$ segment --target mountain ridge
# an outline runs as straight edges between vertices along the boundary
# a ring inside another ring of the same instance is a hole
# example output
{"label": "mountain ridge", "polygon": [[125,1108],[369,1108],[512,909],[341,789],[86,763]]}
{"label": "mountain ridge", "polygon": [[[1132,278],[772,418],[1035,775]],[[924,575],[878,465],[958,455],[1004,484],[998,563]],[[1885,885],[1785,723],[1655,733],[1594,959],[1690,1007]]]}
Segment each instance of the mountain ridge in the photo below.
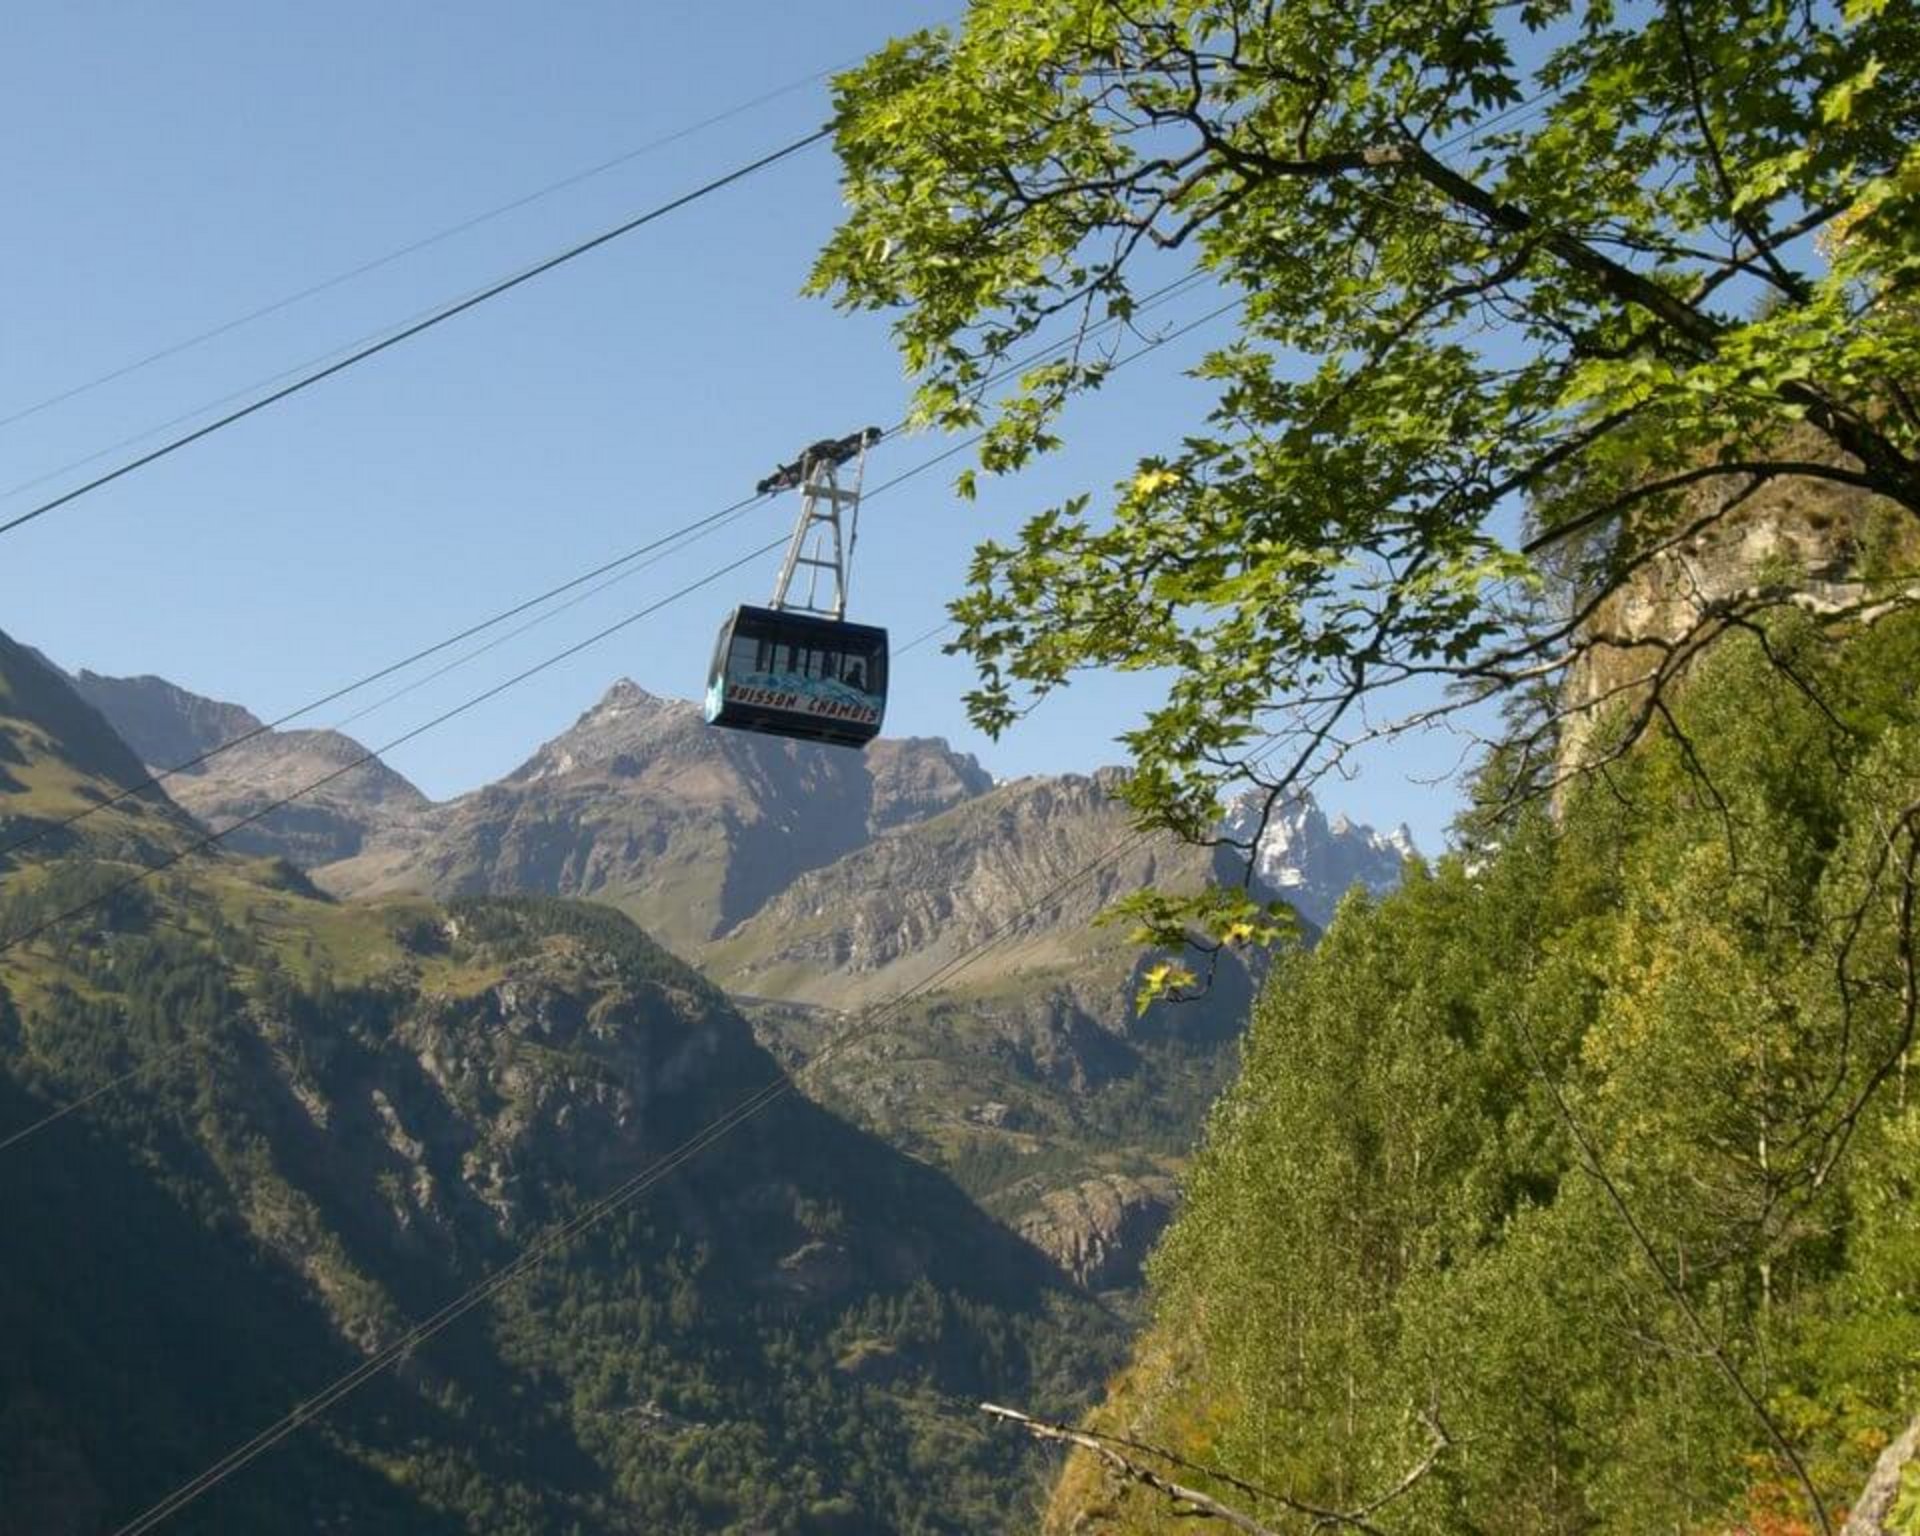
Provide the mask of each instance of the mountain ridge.
{"label": "mountain ridge", "polygon": [[[244,851],[286,856],[342,895],[416,889],[425,893],[484,890],[594,896],[639,884],[633,856],[594,856],[586,801],[672,792],[740,822],[771,821],[774,847],[754,845],[767,867],[752,876],[734,872],[715,894],[705,931],[670,922],[665,930],[696,947],[737,926],[803,875],[854,853],[888,830],[925,821],[1010,783],[1094,778],[1116,770],[999,780],[940,738],[882,738],[850,762],[843,752],[710,730],[693,702],[656,695],[622,677],[566,729],[541,744],[499,780],[439,803],[376,758],[234,838]],[[67,679],[169,784],[177,803],[217,830],[368,752],[358,741],[332,730],[270,730],[246,707],[200,695],[156,676],[112,677],[84,670]],[[1383,834],[1342,814],[1329,820],[1308,795],[1277,809],[1260,837],[1253,864],[1260,883],[1322,927],[1350,884],[1380,895],[1397,881],[1400,861],[1416,852],[1404,826]],[[1230,837],[1250,837],[1260,796],[1251,791],[1229,804],[1222,829]],[[211,760],[175,774],[172,766],[211,752]],[[746,828],[730,824],[719,839],[730,846]],[[558,809],[538,805],[545,793],[571,802]],[[626,836],[635,829],[613,817],[611,830]],[[798,800],[812,801],[813,826]]]}
{"label": "mountain ridge", "polygon": [[592,897],[613,902],[684,953],[692,952],[758,909],[801,873],[840,858],[881,831],[929,816],[988,789],[992,781],[976,761],[936,738],[886,738],[862,753],[712,730],[692,703],[659,697],[622,678],[563,732],[541,745],[503,779],[432,808],[410,824],[392,826],[359,856],[316,870],[316,879],[339,894],[517,892]]}
{"label": "mountain ridge", "polygon": [[[140,1508],[509,1258],[780,1075],[746,1021],[718,991],[607,907],[527,897],[333,904],[274,877],[271,866],[218,852],[30,945],[0,949],[0,1110],[9,1129],[132,1071],[121,1088],[13,1148],[0,1213],[22,1256],[0,1271],[0,1316],[14,1345],[0,1357],[0,1531],[75,1536]],[[791,1092],[461,1324],[418,1350],[276,1453],[274,1475],[249,1468],[183,1515],[183,1530],[583,1533],[734,1527],[775,1532],[961,1530],[989,1521],[1027,1461],[1004,1443],[945,1444],[940,1403],[989,1388],[1072,1404],[1111,1362],[1098,1309],[944,1177]],[[56,781],[67,798],[95,805],[144,766],[57,675],[0,641],[0,730],[18,787],[0,786],[0,819]],[[0,934],[34,921],[50,887],[121,877],[123,848],[43,855],[0,888]],[[95,817],[191,827],[165,799]]]}
{"label": "mountain ridge", "polygon": [[[879,1004],[900,1012],[901,1033],[840,1053],[809,1087],[839,1113],[953,1175],[1002,1222],[1036,1242],[1066,1274],[1125,1289],[1172,1208],[1173,1178],[1229,1065],[1256,974],[1233,955],[1221,962],[1206,998],[1191,1007],[1136,1009],[1143,958],[1125,929],[1097,921],[1114,899],[1144,884],[1187,889],[1247,872],[1234,852],[1136,836],[1115,769],[994,781],[975,760],[937,740],[883,738],[859,753],[712,730],[692,703],[659,697],[624,678],[498,781],[444,803],[360,793],[358,841],[290,806],[253,846],[291,858],[332,894],[353,901],[481,895],[581,896],[615,906],[746,1003],[759,1040],[781,1060],[798,1064],[852,1011]],[[1261,836],[1253,870],[1261,889],[1294,902],[1311,937],[1355,881],[1377,893],[1397,881],[1406,839],[1327,818],[1306,799],[1281,809]],[[239,783],[260,756],[284,784],[322,754],[297,733],[267,733],[233,752],[218,804],[229,811],[264,796],[260,785]],[[1251,800],[1230,807],[1226,832],[1250,834]],[[991,956],[949,977],[944,968],[986,943]]]}

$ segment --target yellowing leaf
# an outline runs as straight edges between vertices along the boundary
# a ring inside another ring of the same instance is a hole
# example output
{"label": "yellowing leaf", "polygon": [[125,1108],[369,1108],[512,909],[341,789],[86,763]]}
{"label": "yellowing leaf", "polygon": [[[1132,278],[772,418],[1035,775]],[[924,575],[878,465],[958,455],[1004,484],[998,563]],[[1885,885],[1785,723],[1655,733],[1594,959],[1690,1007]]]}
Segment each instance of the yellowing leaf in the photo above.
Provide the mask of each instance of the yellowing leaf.
{"label": "yellowing leaf", "polygon": [[1827,94],[1822,103],[1822,118],[1828,123],[1844,122],[1850,119],[1856,97],[1871,87],[1883,68],[1878,58],[1873,58],[1853,76],[1839,83]]}

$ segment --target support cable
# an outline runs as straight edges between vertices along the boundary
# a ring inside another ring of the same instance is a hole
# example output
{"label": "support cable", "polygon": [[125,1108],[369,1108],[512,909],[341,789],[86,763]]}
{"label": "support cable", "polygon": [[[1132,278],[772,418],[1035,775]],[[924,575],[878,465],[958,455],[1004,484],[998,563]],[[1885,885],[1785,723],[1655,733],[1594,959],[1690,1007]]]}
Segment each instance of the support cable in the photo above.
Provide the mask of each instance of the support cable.
{"label": "support cable", "polygon": [[831,137],[831,126],[815,130],[681,195],[484,288],[338,360],[121,465],[0,524],[1,536],[381,353],[579,257]]}
{"label": "support cable", "polygon": [[[1,859],[105,810],[110,810],[214,759],[327,706],[595,580],[639,561],[641,569],[655,562],[645,559],[684,538],[689,544],[770,500],[766,493],[757,493],[678,527],[341,686],[61,818],[42,823],[22,837],[0,846]],[[443,675],[616,584],[617,577],[492,641],[339,722],[343,726]],[[1083,343],[1078,332],[998,369],[978,386],[983,391],[1044,359]],[[1205,274],[1190,273],[1143,297],[1134,314],[1143,314],[1193,288]],[[978,442],[976,434],[866,493],[872,495],[898,484]],[[1172,340],[1225,311],[1217,308],[1193,323],[1147,343],[1143,351]],[[1132,323],[1111,317],[1088,329],[1086,335]],[[904,419],[886,430],[886,439],[900,435],[910,424]]]}
{"label": "support cable", "polygon": [[821,81],[856,60],[849,59],[784,84],[480,212],[197,333],[174,342],[78,384],[53,393],[0,418],[0,430],[14,424],[318,296],[538,202],[575,187]]}

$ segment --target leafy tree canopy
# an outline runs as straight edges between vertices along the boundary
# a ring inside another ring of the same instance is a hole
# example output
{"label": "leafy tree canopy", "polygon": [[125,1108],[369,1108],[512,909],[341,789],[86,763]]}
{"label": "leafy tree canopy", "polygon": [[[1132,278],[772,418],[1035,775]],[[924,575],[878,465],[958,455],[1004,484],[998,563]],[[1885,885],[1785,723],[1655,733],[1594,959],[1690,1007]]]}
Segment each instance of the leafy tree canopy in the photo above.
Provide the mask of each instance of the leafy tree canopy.
{"label": "leafy tree canopy", "polygon": [[[1166,700],[1127,741],[1137,767],[1127,792],[1146,822],[1206,837],[1222,787],[1249,775],[1281,795],[1327,767],[1354,738],[1369,694],[1422,676],[1503,693],[1563,666],[1581,614],[1651,557],[1704,490],[1722,512],[1767,479],[1794,473],[1861,488],[1920,518],[1920,408],[1907,390],[1920,350],[1920,9],[1905,0],[1714,0],[1378,3],[1374,0],[973,0],[963,27],[900,39],[839,80],[837,135],[850,211],[820,256],[812,285],[848,307],[892,310],[923,422],[982,430],[981,467],[1004,474],[1057,444],[1058,413],[1111,371],[1091,327],[1131,317],[1178,261],[1241,301],[1237,334],[1198,368],[1218,392],[1204,431],[1153,448],[1104,504],[1082,496],[1034,516],[1012,543],[983,543],[955,614],[982,675],[970,711],[993,733],[1081,668],[1171,669]],[[989,381],[1013,349],[1066,323],[1084,343],[996,392]],[[1219,933],[1247,916],[1217,902],[1207,914]]]}

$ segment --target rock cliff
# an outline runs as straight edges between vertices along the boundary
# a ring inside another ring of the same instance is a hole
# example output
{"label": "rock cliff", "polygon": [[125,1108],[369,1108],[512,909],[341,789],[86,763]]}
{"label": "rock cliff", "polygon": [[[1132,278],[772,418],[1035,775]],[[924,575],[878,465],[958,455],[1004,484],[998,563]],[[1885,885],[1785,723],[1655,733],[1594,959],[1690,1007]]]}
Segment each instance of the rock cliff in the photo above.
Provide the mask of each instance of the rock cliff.
{"label": "rock cliff", "polygon": [[709,729],[693,704],[652,696],[630,682],[620,682],[576,722],[501,781],[387,830],[356,857],[316,872],[322,883],[341,894],[519,892],[591,897],[618,905],[682,952],[690,952],[752,914],[799,876],[858,848],[878,831],[925,818],[984,791],[991,781],[975,762],[934,740],[884,741],[864,754]]}

